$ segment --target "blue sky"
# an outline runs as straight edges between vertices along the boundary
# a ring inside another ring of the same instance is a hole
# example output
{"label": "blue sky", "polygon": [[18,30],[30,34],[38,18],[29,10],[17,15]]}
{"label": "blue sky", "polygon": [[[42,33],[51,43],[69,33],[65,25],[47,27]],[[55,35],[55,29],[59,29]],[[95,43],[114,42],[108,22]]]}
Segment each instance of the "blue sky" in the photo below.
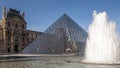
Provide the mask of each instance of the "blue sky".
{"label": "blue sky", "polygon": [[109,16],[109,19],[116,22],[117,26],[117,30],[119,33],[120,34],[120,6],[119,8],[120,4],[120,0],[0,0],[0,19],[1,17],[2,11],[2,7],[5,6],[8,8],[6,9],[13,8],[19,10],[22,12],[24,11],[25,13],[25,17],[27,24],[28,29],[27,27],[27,29],[38,31],[43,31],[47,28],[53,23],[62,15],[65,13],[66,13],[76,22],[87,31],[89,23],[90,24],[92,20],[92,14],[95,9],[98,12],[106,11]]}

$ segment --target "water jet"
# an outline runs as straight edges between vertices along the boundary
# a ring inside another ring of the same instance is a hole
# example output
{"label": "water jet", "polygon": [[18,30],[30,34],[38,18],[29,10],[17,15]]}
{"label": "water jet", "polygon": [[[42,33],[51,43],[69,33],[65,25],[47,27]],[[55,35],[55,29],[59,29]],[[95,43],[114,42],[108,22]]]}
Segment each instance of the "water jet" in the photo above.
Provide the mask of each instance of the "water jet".
{"label": "water jet", "polygon": [[120,43],[118,39],[118,35],[116,31],[116,24],[115,22],[109,21],[108,17],[106,12],[98,13],[95,11],[94,10],[93,17],[93,22],[89,25],[88,34],[87,42],[85,51],[85,60],[83,60],[83,62],[90,63],[105,64],[120,64]]}

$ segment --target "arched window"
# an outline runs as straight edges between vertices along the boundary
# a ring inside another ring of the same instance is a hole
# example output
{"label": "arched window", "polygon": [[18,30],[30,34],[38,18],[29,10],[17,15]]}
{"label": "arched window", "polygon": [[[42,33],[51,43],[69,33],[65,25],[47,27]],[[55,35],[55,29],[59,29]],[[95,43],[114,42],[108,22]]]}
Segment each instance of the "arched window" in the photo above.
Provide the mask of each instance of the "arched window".
{"label": "arched window", "polygon": [[8,50],[7,48],[9,54],[10,52],[10,44],[8,44]]}
{"label": "arched window", "polygon": [[10,53],[10,47],[8,47],[8,53]]}
{"label": "arched window", "polygon": [[9,22],[7,22],[7,26],[10,27],[11,27],[11,23]]}
{"label": "arched window", "polygon": [[16,22],[15,27],[16,28],[18,28],[18,24]]}

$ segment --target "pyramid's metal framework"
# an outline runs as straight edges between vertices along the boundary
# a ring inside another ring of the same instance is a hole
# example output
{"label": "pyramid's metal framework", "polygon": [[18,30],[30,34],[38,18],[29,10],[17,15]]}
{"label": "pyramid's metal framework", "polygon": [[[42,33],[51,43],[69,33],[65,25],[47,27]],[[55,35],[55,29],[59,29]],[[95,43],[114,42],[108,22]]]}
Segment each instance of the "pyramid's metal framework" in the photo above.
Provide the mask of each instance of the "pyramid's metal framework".
{"label": "pyramid's metal framework", "polygon": [[87,32],[76,23],[68,16],[65,14],[62,16],[54,23],[46,30],[44,31],[42,35],[39,35],[35,41],[34,41],[27,47],[23,50],[23,54],[24,53],[39,54],[37,53],[42,54],[54,54],[69,53],[67,52],[72,53],[82,53],[84,52],[85,44],[87,36]]}

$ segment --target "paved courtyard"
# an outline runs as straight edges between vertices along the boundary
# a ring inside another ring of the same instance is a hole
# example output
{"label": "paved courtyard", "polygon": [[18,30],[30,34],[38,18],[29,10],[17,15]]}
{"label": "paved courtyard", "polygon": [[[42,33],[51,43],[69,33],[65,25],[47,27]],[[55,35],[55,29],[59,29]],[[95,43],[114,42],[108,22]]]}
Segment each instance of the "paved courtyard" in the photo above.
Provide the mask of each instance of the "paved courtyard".
{"label": "paved courtyard", "polygon": [[44,54],[40,55],[32,55],[28,54],[30,55],[23,54],[25,55],[20,54],[16,55],[17,54],[12,55],[6,56],[8,55],[2,55],[0,61],[0,68],[120,68],[120,65],[98,65],[90,64],[86,64],[79,62],[81,61],[81,57],[79,56],[75,56],[71,55],[67,56],[69,55],[60,55],[62,56],[56,55],[42,55]]}

